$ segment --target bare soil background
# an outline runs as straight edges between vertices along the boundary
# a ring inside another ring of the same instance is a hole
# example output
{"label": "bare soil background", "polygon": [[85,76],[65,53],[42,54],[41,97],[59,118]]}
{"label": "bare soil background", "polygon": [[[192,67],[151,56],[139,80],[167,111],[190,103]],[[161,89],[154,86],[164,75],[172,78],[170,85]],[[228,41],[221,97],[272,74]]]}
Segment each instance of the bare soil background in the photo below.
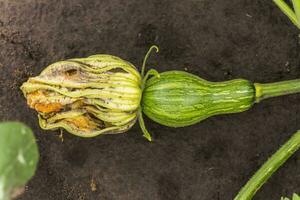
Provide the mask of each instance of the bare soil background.
{"label": "bare soil background", "polygon": [[[151,57],[148,66],[160,71],[173,70],[185,70],[212,81],[221,81],[236,78],[245,78],[255,82],[269,82],[300,78],[300,49],[298,31],[270,0],[126,0],[74,0],[70,1],[58,0],[0,0],[0,120],[19,120],[32,127],[38,140],[41,158],[36,175],[29,183],[19,200],[151,200],[230,200],[267,158],[297,130],[300,129],[300,95],[295,95],[265,100],[245,113],[213,117],[193,126],[175,129],[161,126],[147,119],[145,124],[155,136],[154,143],[148,143],[142,136],[141,130],[137,125],[125,134],[84,139],[65,133],[63,143],[59,137],[59,131],[44,131],[39,128],[36,113],[27,107],[19,86],[31,76],[36,75],[46,66],[58,60],[76,57],[84,57],[94,54],[104,53],[118,56],[131,62],[139,68],[146,52],[153,43],[159,45],[160,53]],[[282,195],[290,195],[294,192],[300,192],[300,153],[298,152],[287,162],[255,196],[254,200],[279,200]]]}

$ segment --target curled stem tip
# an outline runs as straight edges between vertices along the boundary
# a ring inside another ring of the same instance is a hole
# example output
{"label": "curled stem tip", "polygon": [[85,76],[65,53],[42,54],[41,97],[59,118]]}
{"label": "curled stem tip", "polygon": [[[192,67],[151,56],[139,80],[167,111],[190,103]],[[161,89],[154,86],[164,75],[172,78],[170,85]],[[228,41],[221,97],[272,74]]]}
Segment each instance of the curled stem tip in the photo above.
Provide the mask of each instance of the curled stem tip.
{"label": "curled stem tip", "polygon": [[154,76],[158,78],[160,78],[160,75],[158,71],[154,69],[150,69],[149,72],[148,70],[142,81],[142,91],[144,89],[146,82],[149,77],[150,76]]}
{"label": "curled stem tip", "polygon": [[143,61],[141,73],[142,77],[144,77],[145,73],[145,69],[146,63],[148,59],[148,58],[150,55],[150,54],[153,50],[154,48],[157,54],[159,52],[159,48],[155,45],[152,45],[149,49],[145,56]]}

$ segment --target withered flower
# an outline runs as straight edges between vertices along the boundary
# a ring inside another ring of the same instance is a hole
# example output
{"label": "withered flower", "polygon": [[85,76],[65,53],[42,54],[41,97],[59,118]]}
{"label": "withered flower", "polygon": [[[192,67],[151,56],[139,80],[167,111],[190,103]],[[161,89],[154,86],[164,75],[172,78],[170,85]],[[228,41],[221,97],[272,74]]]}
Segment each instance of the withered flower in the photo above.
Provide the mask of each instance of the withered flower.
{"label": "withered flower", "polygon": [[140,74],[132,64],[117,57],[109,55],[96,55],[86,58],[80,58],[57,62],[44,69],[39,76],[31,78],[20,87],[27,100],[28,105],[37,111],[41,128],[48,129],[64,128],[69,132],[75,135],[85,137],[92,137],[101,134],[111,134],[124,132],[134,125],[137,118],[142,92],[141,87],[142,82]]}

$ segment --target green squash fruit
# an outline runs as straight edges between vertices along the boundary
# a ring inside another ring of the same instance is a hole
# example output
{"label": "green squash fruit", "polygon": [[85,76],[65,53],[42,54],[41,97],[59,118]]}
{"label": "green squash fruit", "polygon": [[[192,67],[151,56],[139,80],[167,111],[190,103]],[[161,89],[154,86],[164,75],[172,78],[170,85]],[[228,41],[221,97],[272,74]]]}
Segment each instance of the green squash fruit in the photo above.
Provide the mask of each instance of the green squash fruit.
{"label": "green squash fruit", "polygon": [[211,82],[207,81],[187,72],[175,71],[169,71],[160,74],[160,78],[154,77],[148,80],[144,89],[142,104],[143,110],[146,115],[153,120],[163,125],[174,127],[180,127],[194,124],[211,116],[221,114],[242,112],[250,108],[253,104],[255,96],[255,90],[253,84],[246,80],[242,79],[238,79],[222,82]]}
{"label": "green squash fruit", "polygon": [[210,82],[192,74],[180,71],[168,71],[160,74],[160,76],[156,76],[149,79],[146,83],[143,92],[142,103],[143,112],[150,118],[160,124],[172,127],[182,127],[194,124],[203,120],[211,116],[222,114],[237,113],[247,110],[255,103],[267,98],[300,92],[300,83],[299,79],[266,84],[252,83],[244,79],[237,79],[221,82]]}

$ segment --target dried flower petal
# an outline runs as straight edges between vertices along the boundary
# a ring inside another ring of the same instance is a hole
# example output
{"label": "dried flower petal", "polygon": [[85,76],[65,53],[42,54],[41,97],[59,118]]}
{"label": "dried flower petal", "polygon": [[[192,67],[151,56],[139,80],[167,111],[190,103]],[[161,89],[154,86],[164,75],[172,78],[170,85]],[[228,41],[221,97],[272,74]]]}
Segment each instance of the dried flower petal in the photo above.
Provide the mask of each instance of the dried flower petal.
{"label": "dried flower petal", "polygon": [[80,58],[57,62],[44,69],[39,76],[31,78],[20,87],[27,99],[27,105],[39,112],[39,120],[40,126],[44,129],[50,129],[63,128],[73,134],[84,137],[90,137],[102,134],[111,134],[123,132],[127,130],[135,123],[137,116],[137,111],[139,107],[141,98],[141,78],[139,73],[133,65],[117,57],[109,55],[96,55],[86,58]]}

